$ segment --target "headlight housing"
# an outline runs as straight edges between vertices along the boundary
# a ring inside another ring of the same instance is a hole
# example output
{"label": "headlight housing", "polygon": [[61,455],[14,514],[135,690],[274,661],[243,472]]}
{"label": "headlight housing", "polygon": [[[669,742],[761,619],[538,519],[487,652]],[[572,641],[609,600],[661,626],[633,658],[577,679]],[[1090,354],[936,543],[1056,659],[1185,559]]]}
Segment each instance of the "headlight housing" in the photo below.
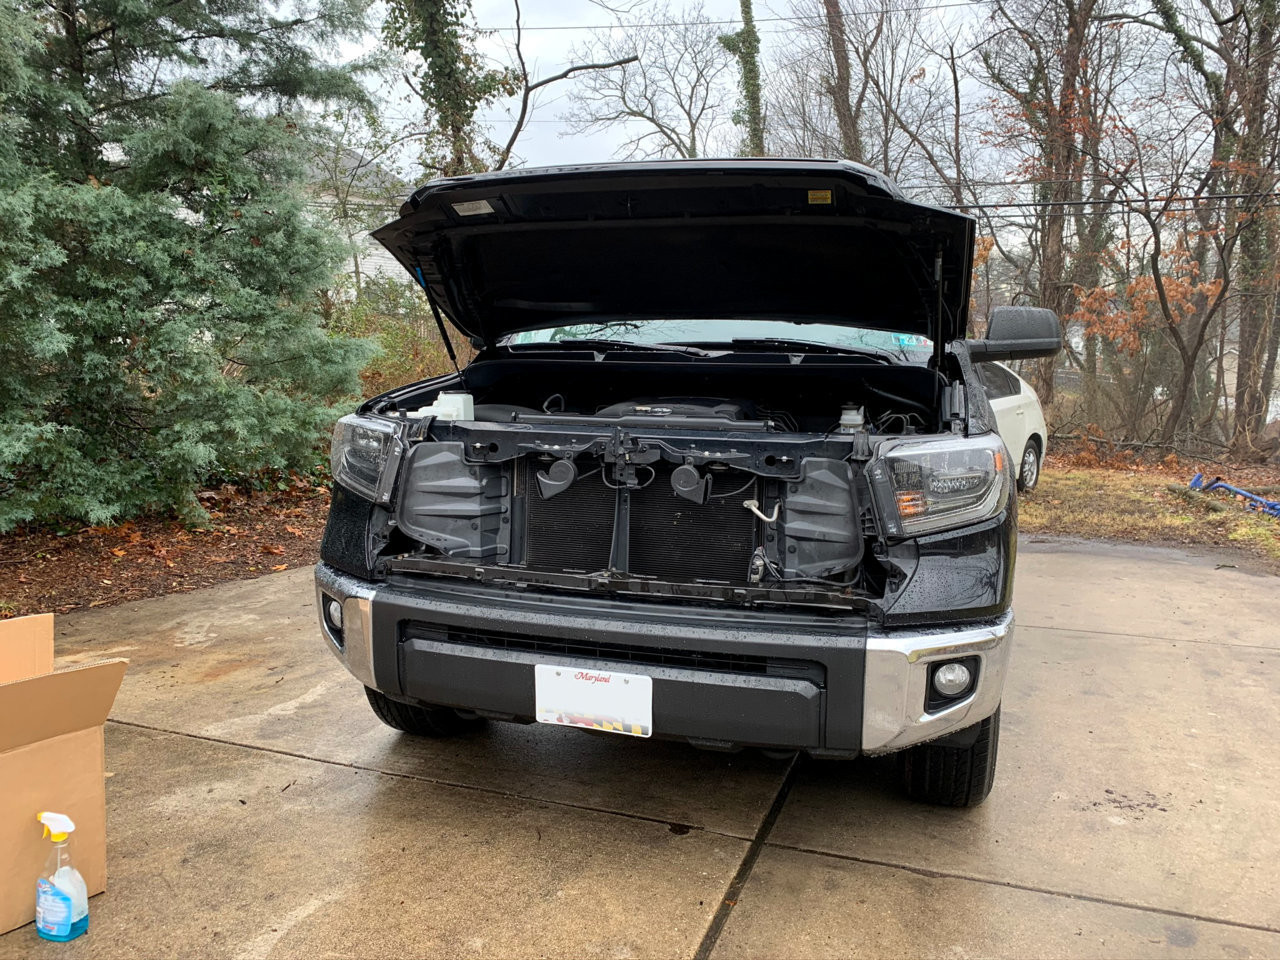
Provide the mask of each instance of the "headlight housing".
{"label": "headlight housing", "polygon": [[885,530],[889,536],[909,537],[976,523],[996,515],[1006,506],[1012,482],[1006,448],[999,436],[993,433],[981,437],[907,440],[886,444],[869,467],[868,474]]}
{"label": "headlight housing", "polygon": [[374,502],[384,504],[389,502],[403,448],[398,436],[399,426],[391,421],[351,413],[338,420],[333,431],[330,454],[331,473],[335,481]]}

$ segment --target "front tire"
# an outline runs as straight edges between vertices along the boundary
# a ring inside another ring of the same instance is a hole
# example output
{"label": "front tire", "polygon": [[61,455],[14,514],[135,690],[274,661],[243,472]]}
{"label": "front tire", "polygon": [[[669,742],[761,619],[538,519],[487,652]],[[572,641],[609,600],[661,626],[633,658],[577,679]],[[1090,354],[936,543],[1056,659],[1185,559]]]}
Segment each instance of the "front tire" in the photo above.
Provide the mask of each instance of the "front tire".
{"label": "front tire", "polygon": [[955,746],[927,743],[911,747],[900,754],[900,768],[903,788],[908,797],[919,802],[952,807],[974,807],[985,800],[993,786],[999,736],[1000,712],[998,707],[994,714],[976,725],[975,738],[969,746]]}
{"label": "front tire", "polygon": [[1017,487],[1020,492],[1028,493],[1034,490],[1038,482],[1040,471],[1040,455],[1039,448],[1035,440],[1028,440],[1023,452],[1018,474]]}
{"label": "front tire", "polygon": [[383,723],[397,730],[413,735],[440,738],[456,736],[476,730],[485,723],[482,718],[463,718],[452,708],[409,704],[390,699],[379,691],[365,687],[367,698],[374,712]]}

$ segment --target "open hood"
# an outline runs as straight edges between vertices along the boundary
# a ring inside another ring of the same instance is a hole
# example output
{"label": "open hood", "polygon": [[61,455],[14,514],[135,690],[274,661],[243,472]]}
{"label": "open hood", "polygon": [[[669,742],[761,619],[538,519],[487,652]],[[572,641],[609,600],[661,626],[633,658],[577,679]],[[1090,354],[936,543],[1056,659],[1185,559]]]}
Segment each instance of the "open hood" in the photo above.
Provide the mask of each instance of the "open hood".
{"label": "open hood", "polygon": [[414,193],[395,220],[372,234],[408,269],[442,313],[478,346],[518,331],[633,317],[781,319],[841,324],[922,335],[939,343],[963,337],[967,322],[974,223],[968,216],[908,201],[890,180],[859,164],[826,160],[741,159],[628,163],[518,170],[432,181]]}

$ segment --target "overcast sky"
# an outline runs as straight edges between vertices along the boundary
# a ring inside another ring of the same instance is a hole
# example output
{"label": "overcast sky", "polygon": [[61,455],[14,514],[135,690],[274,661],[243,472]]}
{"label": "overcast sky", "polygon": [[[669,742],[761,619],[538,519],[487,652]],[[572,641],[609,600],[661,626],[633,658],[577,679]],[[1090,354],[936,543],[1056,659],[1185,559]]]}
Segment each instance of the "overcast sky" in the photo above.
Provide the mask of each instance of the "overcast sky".
{"label": "overcast sky", "polygon": [[[586,44],[592,37],[591,26],[607,26],[613,19],[609,12],[586,0],[522,0],[524,34],[522,46],[533,80],[556,73],[572,65],[571,50]],[[568,109],[566,97],[573,85],[572,77],[544,89],[516,151],[524,166],[601,161],[612,159],[624,135],[616,128],[586,135],[565,136],[567,126],[559,119]],[[514,8],[511,0],[474,0],[475,17],[480,26],[497,30],[482,42],[482,50],[504,63],[515,62],[509,51],[514,35]],[[723,32],[731,32],[741,26],[739,0],[704,0],[704,10],[709,19],[728,21]],[[495,141],[504,142],[514,124],[513,113],[520,103],[513,99],[486,113]],[[758,25],[766,48],[772,34],[787,24],[765,22]],[[776,15],[767,5],[756,0],[755,15],[758,20]],[[729,88],[726,95],[736,99],[736,88]],[[783,2],[775,4],[783,15],[787,13]],[[652,4],[637,4],[637,13]],[[679,0],[672,0],[673,9],[679,9]]]}

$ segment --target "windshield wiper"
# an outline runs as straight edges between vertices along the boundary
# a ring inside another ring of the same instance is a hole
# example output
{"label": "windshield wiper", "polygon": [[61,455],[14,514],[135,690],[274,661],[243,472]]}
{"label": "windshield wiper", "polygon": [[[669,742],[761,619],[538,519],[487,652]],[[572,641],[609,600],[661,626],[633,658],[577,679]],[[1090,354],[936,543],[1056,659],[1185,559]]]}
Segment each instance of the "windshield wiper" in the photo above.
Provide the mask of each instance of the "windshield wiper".
{"label": "windshield wiper", "polygon": [[713,357],[723,355],[725,350],[714,351],[691,345],[670,343],[649,343],[599,338],[576,338],[569,340],[557,340],[534,343],[508,344],[508,348],[529,349],[558,349],[562,348],[599,350],[601,348],[612,350],[634,350],[654,352],[675,353],[698,357]]}
{"label": "windshield wiper", "polygon": [[771,349],[786,352],[818,353],[861,356],[889,364],[895,359],[906,359],[890,352],[871,347],[851,347],[805,340],[795,340],[784,338],[736,338],[729,342],[735,349]]}

